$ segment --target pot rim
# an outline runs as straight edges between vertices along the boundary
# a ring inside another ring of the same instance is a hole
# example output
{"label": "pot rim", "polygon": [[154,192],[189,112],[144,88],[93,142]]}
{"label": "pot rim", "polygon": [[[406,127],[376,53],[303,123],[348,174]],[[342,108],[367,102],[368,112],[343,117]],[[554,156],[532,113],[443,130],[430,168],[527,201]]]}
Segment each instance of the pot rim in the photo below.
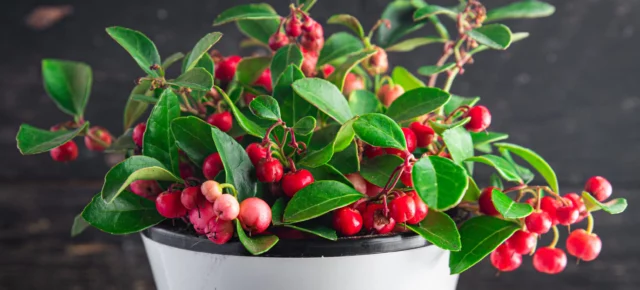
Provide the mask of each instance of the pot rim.
{"label": "pot rim", "polygon": [[235,256],[295,258],[342,257],[348,256],[367,255],[403,251],[424,247],[432,245],[422,237],[413,233],[407,233],[382,236],[367,236],[347,238],[338,238],[337,242],[320,238],[314,239],[282,239],[269,251],[259,256],[254,256],[247,251],[237,238],[223,245],[218,245],[201,236],[197,236],[192,233],[181,232],[177,227],[165,224],[159,224],[144,231],[140,234],[158,243],[185,250],[213,254]]}

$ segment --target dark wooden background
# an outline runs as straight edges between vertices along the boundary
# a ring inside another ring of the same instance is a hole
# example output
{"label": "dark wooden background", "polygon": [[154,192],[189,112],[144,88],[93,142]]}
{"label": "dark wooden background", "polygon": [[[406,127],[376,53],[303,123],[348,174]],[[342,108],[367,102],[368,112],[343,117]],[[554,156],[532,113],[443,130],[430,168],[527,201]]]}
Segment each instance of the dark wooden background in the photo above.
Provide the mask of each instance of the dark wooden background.
{"label": "dark wooden background", "polygon": [[[98,189],[108,166],[118,158],[81,150],[79,161],[69,164],[54,164],[47,155],[21,157],[15,147],[15,135],[20,122],[45,127],[66,120],[45,94],[41,84],[40,59],[46,57],[85,61],[94,68],[94,84],[86,118],[120,135],[122,129],[121,112],[134,80],[141,72],[129,56],[103,32],[106,26],[119,25],[143,31],[154,40],[163,56],[179,51],[186,52],[205,33],[217,30],[224,32],[224,39],[215,47],[225,53],[235,52],[242,37],[233,25],[212,28],[211,24],[216,14],[231,5],[250,1],[138,1],[22,0],[5,2],[0,12],[0,168],[0,289],[155,289],[139,236],[115,237],[92,230],[73,240],[67,235],[73,218]],[[497,277],[487,260],[462,276],[459,289],[604,289],[640,289],[640,277],[635,273],[640,266],[638,215],[632,210],[638,202],[640,145],[640,94],[640,59],[637,52],[640,44],[640,0],[556,0],[557,12],[551,18],[508,22],[513,31],[529,31],[532,37],[503,52],[486,52],[478,56],[474,65],[453,86],[454,93],[466,96],[478,95],[493,112],[492,130],[511,133],[511,141],[534,149],[547,159],[555,169],[564,189],[578,190],[590,175],[603,175],[613,182],[615,195],[629,199],[631,210],[620,216],[596,215],[596,231],[602,237],[604,249],[599,260],[575,266],[573,259],[563,275],[549,276],[534,273],[529,257],[520,270]],[[336,12],[356,15],[367,28],[375,22],[387,0],[321,0],[313,10],[314,17],[323,21]],[[44,5],[72,5],[74,13],[46,30],[35,30],[25,25],[25,18],[35,8]],[[391,62],[415,71],[419,65],[434,63],[441,48],[432,46],[407,54],[390,54]],[[279,12],[285,12],[289,1],[270,1]],[[489,8],[506,4],[508,0],[486,0]],[[343,28],[326,25],[327,35]],[[430,1],[446,5],[456,1]]]}

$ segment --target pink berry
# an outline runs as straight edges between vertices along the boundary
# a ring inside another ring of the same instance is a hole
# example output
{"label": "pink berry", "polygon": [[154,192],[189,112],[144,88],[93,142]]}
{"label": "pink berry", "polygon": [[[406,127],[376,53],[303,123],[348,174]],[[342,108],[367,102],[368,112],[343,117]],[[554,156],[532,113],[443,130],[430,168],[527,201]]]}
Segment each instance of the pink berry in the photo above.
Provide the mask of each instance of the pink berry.
{"label": "pink berry", "polygon": [[213,180],[209,180],[204,182],[201,186],[201,191],[206,200],[212,203],[223,194],[222,188],[221,187],[219,183]]}
{"label": "pink berry", "polygon": [[146,130],[146,124],[144,123],[138,123],[134,128],[132,132],[132,138],[134,142],[137,146],[141,148],[143,145],[143,137]]}
{"label": "pink berry", "polygon": [[244,229],[250,231],[251,233],[258,234],[264,232],[268,228],[270,224],[272,219],[272,215],[271,210],[269,206],[266,202],[259,198],[254,197],[250,197],[242,201],[240,205],[240,210],[238,218],[241,224]]}
{"label": "pink berry", "polygon": [[213,153],[207,157],[203,163],[202,168],[203,174],[206,179],[211,180],[215,178],[223,169],[224,171],[224,166],[220,157],[219,153]]}
{"label": "pink berry", "polygon": [[334,211],[333,218],[333,228],[343,235],[347,236],[351,236],[357,234],[361,230],[363,222],[361,214],[356,210],[349,207],[344,207]]}
{"label": "pink berry", "polygon": [[310,77],[315,76],[316,72],[316,67],[318,59],[318,53],[314,51],[308,51],[303,48],[303,62],[301,66],[301,71],[306,75],[304,76]]}
{"label": "pink berry", "polygon": [[402,86],[398,85],[396,85],[392,86],[388,84],[386,84],[379,88],[377,95],[382,104],[386,107],[388,107],[405,92]]}
{"label": "pink berry", "polygon": [[474,106],[468,110],[468,115],[471,119],[465,126],[466,129],[472,132],[481,132],[485,130],[490,126],[491,122],[491,115],[489,110],[484,106]]}
{"label": "pink berry", "polygon": [[303,169],[301,169],[294,172],[290,172],[284,175],[281,182],[281,186],[284,193],[289,197],[293,197],[298,191],[314,182],[314,178],[310,171]]}
{"label": "pink berry", "polygon": [[162,193],[157,197],[155,202],[157,211],[165,218],[177,218],[185,216],[187,213],[187,209],[182,205],[181,200],[181,191],[168,191]]}
{"label": "pink berry", "polygon": [[533,258],[533,264],[535,269],[540,272],[548,274],[557,274],[563,271],[566,266],[567,262],[566,254],[560,249],[548,247],[544,247],[537,250]]}
{"label": "pink berry", "polygon": [[386,51],[380,47],[374,46],[377,52],[363,62],[363,66],[367,69],[368,73],[372,75],[379,75],[385,73],[388,69],[389,65],[388,58]]}
{"label": "pink berry", "polygon": [[230,221],[238,217],[240,210],[240,206],[236,198],[229,194],[223,194],[215,200],[213,207],[215,215],[220,219]]}
{"label": "pink berry", "polygon": [[271,50],[276,51],[281,48],[289,44],[290,43],[289,39],[284,32],[276,32],[269,37],[268,43],[269,47]]}
{"label": "pink berry", "polygon": [[197,206],[192,209],[188,211],[189,217],[189,222],[193,225],[194,229],[197,233],[202,235],[207,233],[207,227],[210,220],[216,218],[213,208],[213,204],[202,199],[199,202]]}
{"label": "pink berry", "polygon": [[351,93],[357,90],[361,90],[365,89],[365,84],[362,78],[359,76],[353,73],[348,73],[345,79],[345,80],[342,91],[344,96],[348,97],[352,94]]}
{"label": "pink berry", "polygon": [[324,78],[326,78],[330,75],[335,71],[335,67],[329,64],[325,64],[322,69],[323,74]]}
{"label": "pink berry", "polygon": [[216,64],[215,71],[215,78],[223,82],[230,82],[234,77],[238,64],[242,59],[241,57],[236,55],[232,55],[220,61]]}
{"label": "pink berry", "polygon": [[292,12],[291,18],[286,22],[285,29],[287,36],[295,38],[301,35],[302,33],[302,24],[300,20],[296,16],[295,12]]}
{"label": "pink berry", "polygon": [[605,200],[611,196],[612,192],[612,187],[609,181],[603,177],[599,176],[595,176],[588,179],[585,185],[584,190],[592,195],[597,200],[601,202]]}
{"label": "pink berry", "polygon": [[234,227],[232,221],[226,221],[214,218],[211,218],[208,223],[206,233],[208,239],[213,242],[220,245],[226,243],[233,237],[234,231]]}
{"label": "pink berry", "polygon": [[74,161],[78,156],[78,148],[76,144],[73,140],[71,140],[57,147],[50,150],[50,155],[53,160],[59,162],[67,162]]}
{"label": "pink berry", "polygon": [[213,126],[217,127],[219,129],[224,132],[228,132],[232,128],[233,124],[233,118],[230,112],[227,111],[225,112],[211,114],[207,119],[207,122]]}

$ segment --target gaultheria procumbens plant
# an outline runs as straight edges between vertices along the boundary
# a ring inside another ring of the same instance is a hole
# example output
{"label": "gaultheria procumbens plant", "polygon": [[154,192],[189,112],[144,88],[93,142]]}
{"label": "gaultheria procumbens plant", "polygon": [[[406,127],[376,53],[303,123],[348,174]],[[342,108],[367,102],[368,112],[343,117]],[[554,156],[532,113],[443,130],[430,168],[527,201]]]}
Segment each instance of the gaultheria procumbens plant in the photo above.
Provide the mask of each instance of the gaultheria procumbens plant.
{"label": "gaultheria procumbens plant", "polygon": [[[243,44],[258,46],[262,54],[250,57],[224,56],[212,49],[222,34],[215,32],[205,35],[187,54],[176,53],[163,60],[153,42],[140,32],[122,27],[109,27],[106,32],[132,56],[144,73],[133,88],[124,110],[124,134],[114,141],[106,129],[90,126],[83,113],[92,86],[91,68],[82,63],[45,59],[42,67],[45,89],[59,108],[74,118],[45,130],[23,124],[16,139],[23,155],[50,152],[55,161],[74,161],[78,148],[72,139],[83,135],[87,149],[125,153],[127,158],[107,172],[102,189],[75,220],[73,235],[90,225],[111,234],[136,233],[171,218],[176,227],[187,228],[219,245],[236,238],[254,255],[265,253],[282,238],[306,238],[313,236],[335,241],[345,236],[368,236],[412,231],[439,247],[450,251],[450,273],[460,273],[489,255],[492,263],[501,272],[519,268],[524,254],[535,253],[532,260],[537,271],[553,274],[564,270],[567,259],[564,251],[556,247],[559,236],[558,226],[569,226],[586,218],[587,229],[572,228],[565,249],[580,260],[591,261],[600,253],[601,241],[593,232],[593,211],[619,214],[627,207],[624,199],[608,200],[612,186],[602,176],[589,179],[582,194],[561,194],[556,176],[546,161],[530,149],[506,142],[507,134],[490,131],[491,112],[476,99],[450,94],[451,83],[467,68],[477,54],[489,50],[503,50],[528,36],[527,32],[514,32],[497,20],[544,17],[554,13],[554,7],[541,1],[523,1],[487,10],[476,0],[463,1],[452,7],[429,5],[420,0],[391,2],[368,34],[355,17],[343,13],[332,16],[325,23],[346,26],[347,30],[325,37],[322,24],[308,14],[315,1],[298,1],[282,17],[268,4],[240,5],[219,13],[214,26],[234,22],[248,38]],[[387,53],[407,52],[424,45],[441,45],[443,54],[418,70],[418,74],[428,77],[426,82],[402,67],[389,68]],[[496,170],[484,189],[473,178],[473,166],[480,163]],[[430,24],[436,27],[437,35],[404,38]],[[550,232],[555,236],[551,245],[536,245],[539,236]],[[173,78],[164,74],[171,65],[181,65],[181,74]],[[538,173],[547,184],[529,184]],[[450,21],[455,30],[448,32],[442,23]],[[136,123],[151,108],[147,121]]]}

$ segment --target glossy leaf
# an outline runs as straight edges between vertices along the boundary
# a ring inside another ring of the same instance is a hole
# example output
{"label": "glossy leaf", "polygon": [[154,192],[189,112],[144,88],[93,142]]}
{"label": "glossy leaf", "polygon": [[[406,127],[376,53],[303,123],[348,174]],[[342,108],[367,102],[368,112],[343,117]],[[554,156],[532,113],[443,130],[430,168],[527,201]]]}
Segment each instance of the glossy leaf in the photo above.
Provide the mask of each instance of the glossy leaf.
{"label": "glossy leaf", "polygon": [[364,142],[373,146],[388,148],[406,149],[406,141],[403,132],[396,122],[390,118],[384,115],[376,113],[370,113],[359,117],[353,124],[353,129],[358,137]]}
{"label": "glossy leaf", "polygon": [[420,87],[418,88],[407,91],[403,94],[390,105],[386,113],[387,116],[399,123],[427,114],[436,110],[448,102],[450,98],[450,94],[438,88],[424,87]]}
{"label": "glossy leaf", "polygon": [[71,237],[73,237],[77,236],[87,229],[90,225],[82,216],[82,214],[78,214],[74,219],[74,221],[71,230]]}
{"label": "glossy leaf", "polygon": [[143,155],[156,159],[163,164],[165,168],[176,175],[179,175],[179,155],[174,136],[170,131],[171,122],[180,116],[180,103],[176,94],[170,89],[166,89],[162,94],[158,102],[154,107],[147,121],[146,130],[143,139]]}
{"label": "glossy leaf", "polygon": [[366,180],[371,183],[379,187],[384,187],[387,183],[390,178],[394,170],[404,162],[401,158],[395,155],[385,154],[367,160],[362,163],[360,171],[361,176]]}
{"label": "glossy leaf", "polygon": [[349,120],[348,122],[341,126],[334,138],[326,146],[321,149],[308,152],[306,156],[299,161],[299,165],[310,167],[317,167],[325,164],[329,162],[333,156],[335,152],[339,152],[347,148],[353,139],[355,135],[353,128],[352,129],[353,120]]}
{"label": "glossy leaf", "polygon": [[318,59],[317,66],[321,66],[328,63],[345,56],[361,51],[364,47],[361,40],[348,33],[344,32],[339,32],[332,35],[326,40],[324,45],[321,51]]}
{"label": "glossy leaf", "polygon": [[269,251],[272,247],[276,245],[279,240],[278,236],[272,235],[260,235],[249,237],[244,231],[239,221],[236,219],[234,222],[236,226],[236,230],[238,237],[240,241],[247,251],[254,255],[259,255]]}
{"label": "glossy leaf", "polygon": [[627,200],[624,198],[619,198],[615,199],[602,203],[596,200],[591,194],[587,192],[583,192],[582,197],[589,212],[595,211],[602,210],[610,214],[617,214],[621,213],[625,211],[627,207]]}
{"label": "glossy leaf", "polygon": [[445,250],[454,251],[459,251],[461,248],[461,241],[460,234],[454,221],[445,213],[433,210],[430,210],[425,219],[416,225],[406,225],[409,229],[418,234],[433,244]]}
{"label": "glossy leaf", "polygon": [[306,116],[317,116],[317,109],[295,92],[292,86],[293,82],[300,79],[304,79],[305,77],[302,71],[296,65],[289,65],[277,81],[274,90],[273,96],[279,103],[281,107],[282,120],[288,125],[293,124]]}
{"label": "glossy leaf", "polygon": [[186,72],[178,77],[177,79],[168,81],[167,83],[177,86],[182,87],[193,89],[193,90],[208,91],[213,87],[213,76],[203,68],[195,68]]}
{"label": "glossy leaf", "polygon": [[161,162],[151,157],[137,155],[128,158],[114,166],[107,172],[101,192],[103,200],[108,203],[112,202],[133,182],[139,180],[153,180],[160,181],[181,182],[181,179],[167,170]]}
{"label": "glossy leaf", "polygon": [[490,24],[468,31],[467,34],[469,37],[475,40],[480,44],[485,45],[490,48],[502,50],[508,48],[511,42],[512,34],[510,29],[506,26],[502,24]]}
{"label": "glossy leaf", "polygon": [[259,138],[263,138],[266,133],[264,129],[258,125],[253,121],[245,116],[235,105],[234,103],[224,91],[215,85],[214,87],[218,92],[229,107],[234,117],[234,121],[246,132],[251,135]]}
{"label": "glossy leaf", "polygon": [[283,220],[284,210],[286,206],[286,202],[284,197],[281,197],[276,200],[271,208],[272,216],[272,224],[275,226],[283,225],[284,224]]}
{"label": "glossy leaf", "polygon": [[295,134],[305,136],[312,134],[316,127],[316,120],[315,118],[310,116],[306,116],[297,121],[293,127]]}
{"label": "glossy leaf", "polygon": [[413,38],[401,41],[385,49],[388,52],[407,52],[412,51],[417,48],[423,46],[434,43],[442,43],[447,40],[439,37],[419,37],[417,38]]}
{"label": "glossy leaf", "polygon": [[476,104],[480,99],[479,97],[468,98],[455,95],[451,95],[451,98],[447,104],[445,104],[444,109],[445,114],[450,114],[456,109],[462,106],[472,106]]}
{"label": "glossy leaf", "polygon": [[421,67],[417,70],[420,75],[429,76],[441,73],[455,67],[455,62],[450,62],[452,63],[448,63],[441,66],[434,65],[432,66],[425,66]]}
{"label": "glossy leaf", "polygon": [[136,101],[143,102],[149,104],[153,104],[157,103],[157,101],[159,100],[152,96],[149,96],[141,94],[131,95],[131,99]]}
{"label": "glossy leaf", "polygon": [[131,92],[124,109],[124,128],[125,130],[132,127],[137,120],[145,113],[149,105],[148,103],[135,100],[132,98],[136,95],[143,94],[148,95],[154,93],[151,91],[149,91],[150,85],[150,81],[144,81],[139,84],[135,86]]}
{"label": "glossy leaf", "polygon": [[165,71],[174,64],[179,61],[183,59],[185,56],[182,52],[178,52],[176,53],[175,53],[166,58],[162,63],[162,69]]}
{"label": "glossy leaf", "polygon": [[303,168],[311,172],[314,177],[315,181],[326,180],[331,180],[346,184],[353,187],[350,181],[339,171],[329,164],[326,164],[321,166],[316,167],[312,167],[300,166]]}
{"label": "glossy leaf", "polygon": [[405,68],[400,66],[396,66],[392,72],[392,78],[395,84],[402,86],[405,91],[409,91],[418,88],[427,86],[423,82],[412,74]]}
{"label": "glossy leaf", "polygon": [[249,106],[252,113],[257,116],[264,119],[276,121],[281,119],[280,110],[277,100],[270,96],[265,95],[263,96],[259,96],[252,100]]}
{"label": "glossy leaf", "polygon": [[270,68],[272,80],[275,84],[278,80],[283,72],[286,70],[289,65],[294,65],[298,67],[301,67],[303,60],[303,55],[297,45],[293,44],[282,47],[278,50],[273,57]]}
{"label": "glossy leaf", "polygon": [[254,19],[279,19],[280,17],[273,8],[269,5],[265,3],[261,3],[259,4],[254,4],[238,5],[230,8],[226,10],[219,14],[215,20],[213,25],[215,26],[230,22],[239,20]]}
{"label": "glossy leaf", "polygon": [[492,201],[496,209],[504,218],[509,219],[517,219],[526,217],[533,212],[533,207],[526,203],[518,203],[514,201],[508,196],[499,190],[493,189],[491,197]]}
{"label": "glossy leaf", "polygon": [[353,31],[360,39],[365,39],[365,33],[362,26],[357,18],[351,15],[345,14],[338,14],[330,17],[327,21],[328,24],[338,24],[343,25],[347,27]]}
{"label": "glossy leaf", "polygon": [[105,149],[105,153],[110,153],[119,152],[121,153],[136,149],[137,147],[132,138],[132,133],[133,129],[130,128],[125,131],[125,133],[117,138],[109,147]]}
{"label": "glossy leaf", "polygon": [[535,176],[528,168],[518,165],[513,159],[510,152],[507,150],[500,150],[500,152],[503,158],[509,162],[516,170],[516,171],[519,175],[524,181],[525,184],[527,184],[533,180]]}
{"label": "glossy leaf", "polygon": [[370,113],[375,113],[379,111],[382,105],[374,93],[367,90],[357,90],[352,92],[348,99],[348,103],[350,108],[353,115],[362,115]]}
{"label": "glossy leaf", "polygon": [[540,173],[547,182],[553,191],[557,193],[560,192],[558,183],[557,178],[555,173],[548,163],[540,156],[536,153],[529,149],[522,147],[518,145],[507,143],[495,143],[495,146],[501,150],[506,150],[518,156],[528,162],[534,169]]}
{"label": "glossy leaf", "polygon": [[467,118],[462,119],[450,124],[443,124],[439,122],[432,120],[428,121],[430,126],[438,135],[442,135],[445,131],[450,130],[461,127],[469,122],[470,122],[471,118],[467,116]]}
{"label": "glossy leaf", "polygon": [[525,1],[516,2],[505,6],[493,9],[487,10],[487,17],[485,21],[495,21],[507,19],[534,18],[545,17],[552,15],[555,11],[555,7],[552,5],[544,2],[533,0],[527,0]]}
{"label": "glossy leaf", "polygon": [[293,228],[294,229],[311,234],[333,241],[337,241],[337,234],[335,230],[326,226],[314,224],[299,223],[294,225],[286,224],[285,227]]}
{"label": "glossy leaf", "polygon": [[272,18],[268,19],[259,19],[241,20],[237,21],[237,25],[240,31],[247,36],[253,39],[257,40],[261,43],[266,45],[271,35],[278,31],[279,24],[279,20],[276,18]]}
{"label": "glossy leaf", "polygon": [[465,160],[467,161],[478,162],[494,167],[501,177],[508,181],[519,183],[524,183],[520,176],[517,172],[515,168],[506,160],[498,156],[492,155],[485,155],[481,156],[472,157]]}
{"label": "glossy leaf", "polygon": [[83,115],[91,91],[92,83],[92,69],[85,63],[51,59],[44,59],[42,62],[42,73],[45,90],[60,110],[70,115],[79,117]]}
{"label": "glossy leaf", "polygon": [[201,166],[206,158],[217,151],[216,147],[211,138],[211,129],[213,126],[199,118],[194,116],[175,118],[171,124],[171,131],[176,141],[177,146],[188,156],[190,160],[198,166]]}
{"label": "glossy leaf", "polygon": [[457,127],[452,129],[446,130],[442,135],[443,140],[446,145],[449,152],[451,156],[455,163],[462,165],[465,160],[474,156],[474,150],[472,140],[468,132],[465,128],[461,127]]}
{"label": "glossy leaf", "polygon": [[298,191],[290,201],[285,209],[283,221],[289,223],[295,223],[309,220],[334,210],[350,204],[365,196],[358,192],[353,188],[348,185],[335,181],[318,181]]}
{"label": "glossy leaf", "polygon": [[448,8],[436,5],[425,5],[414,12],[413,17],[415,21],[422,20],[423,20],[432,16],[437,15],[444,14],[455,18],[458,14],[455,10]]}
{"label": "glossy leaf", "polygon": [[61,130],[54,132],[37,128],[26,124],[21,125],[16,138],[18,148],[21,154],[26,155],[36,154],[45,152],[64,144],[69,141],[88,128],[89,124],[86,121],[84,125],[74,130]]}
{"label": "glossy leaf", "polygon": [[333,84],[325,80],[317,78],[305,78],[294,81],[292,85],[295,92],[301,97],[316,107],[323,112],[342,124],[343,124],[354,117],[350,110],[346,100],[338,88]]}
{"label": "glossy leaf", "polygon": [[342,64],[336,68],[334,72],[326,79],[335,85],[341,91],[342,91],[347,74],[350,72],[361,62],[376,53],[376,49],[366,49],[356,53],[350,54]]}
{"label": "glossy leaf", "polygon": [[214,44],[218,42],[222,36],[222,33],[218,32],[209,33],[199,40],[192,50],[188,57],[186,67],[186,71],[188,71],[195,67],[196,64],[204,54],[208,52]]}
{"label": "glossy leaf", "polygon": [[384,48],[391,46],[404,36],[424,26],[424,21],[413,22],[413,14],[415,13],[416,9],[412,3],[401,1],[397,1],[389,3],[382,14],[381,19],[387,19],[390,23],[390,29],[383,25],[379,28],[377,34],[377,41],[380,46]]}
{"label": "glossy leaf", "polygon": [[110,203],[105,202],[100,196],[100,194],[95,195],[90,203],[86,206],[81,215],[83,219],[94,227],[102,231],[112,234],[121,235],[139,232],[155,225],[166,219],[157,212],[154,202],[128,191],[125,191],[119,195]]}
{"label": "glossy leaf", "polygon": [[122,27],[110,27],[106,29],[107,33],[127,51],[141,68],[149,75],[155,77],[159,77],[161,76],[157,70],[152,70],[150,66],[157,65],[161,65],[161,59],[155,44],[146,36],[140,32]]}
{"label": "glossy leaf", "polygon": [[463,197],[463,201],[477,202],[481,193],[480,189],[473,178],[469,176],[468,181],[469,179],[469,185]]}
{"label": "glossy leaf", "polygon": [[464,168],[454,163],[452,160],[437,156],[430,156],[419,159],[414,165],[412,172],[412,178],[415,190],[427,205],[432,209],[442,211],[449,209],[457,205],[462,199],[468,187],[468,177]]}
{"label": "glossy leaf", "polygon": [[518,224],[490,216],[478,216],[471,219],[462,224],[459,230],[461,238],[462,247],[460,251],[451,253],[449,263],[451,274],[458,274],[468,269],[480,261],[494,250],[520,228]]}
{"label": "glossy leaf", "polygon": [[489,144],[495,142],[507,139],[509,135],[504,133],[490,132],[480,132],[476,133],[474,132],[470,132],[474,145],[475,146],[480,146],[485,144]]}
{"label": "glossy leaf", "polygon": [[247,198],[256,196],[257,192],[257,186],[253,171],[254,171],[253,166],[245,150],[234,138],[214,127],[211,130],[215,145],[222,161],[225,171],[225,182],[234,185],[238,193],[238,201],[242,201]]}
{"label": "glossy leaf", "polygon": [[490,186],[492,186],[502,190],[505,188],[503,184],[502,180],[498,174],[494,173],[490,176],[490,183],[489,181]]}
{"label": "glossy leaf", "polygon": [[317,0],[296,0],[298,4],[303,5],[302,10],[306,12],[308,12],[317,2]]}
{"label": "glossy leaf", "polygon": [[334,152],[332,157],[328,164],[332,166],[344,175],[360,171],[360,163],[358,151],[356,142],[352,141],[345,149],[338,152]]}
{"label": "glossy leaf", "polygon": [[259,56],[254,57],[246,57],[241,60],[237,67],[236,72],[236,78],[240,84],[251,85],[257,80],[264,70],[270,66],[271,62],[271,57]]}

